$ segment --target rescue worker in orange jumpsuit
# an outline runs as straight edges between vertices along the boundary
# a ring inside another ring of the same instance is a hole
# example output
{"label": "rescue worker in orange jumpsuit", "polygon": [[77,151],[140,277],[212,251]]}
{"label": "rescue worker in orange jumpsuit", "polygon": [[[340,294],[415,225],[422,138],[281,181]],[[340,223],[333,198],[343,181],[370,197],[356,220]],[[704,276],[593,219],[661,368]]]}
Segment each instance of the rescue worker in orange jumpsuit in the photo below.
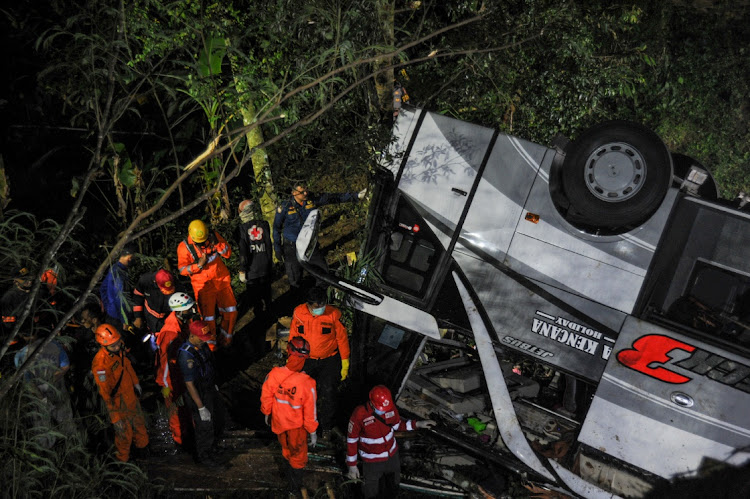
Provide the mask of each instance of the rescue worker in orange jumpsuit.
{"label": "rescue worker in orange jumpsuit", "polygon": [[293,316],[290,327],[290,339],[300,336],[310,342],[310,357],[305,361],[304,370],[316,381],[319,396],[318,409],[322,440],[328,440],[333,425],[337,402],[336,391],[339,380],[343,381],[348,377],[350,350],[347,330],[341,322],[341,312],[335,307],[327,304],[326,290],[315,286],[308,293],[307,301],[294,309]]}
{"label": "rescue worker in orange jumpsuit", "polygon": [[191,425],[190,413],[181,398],[186,389],[182,375],[177,363],[179,349],[189,337],[189,324],[195,319],[199,319],[195,306],[195,302],[187,293],[178,292],[171,295],[169,302],[169,306],[172,311],[167,317],[161,330],[157,336],[158,355],[156,359],[156,382],[161,388],[161,392],[164,398],[166,411],[169,421],[169,426],[175,446],[175,452],[182,448],[183,442],[183,432]]}
{"label": "rescue worker in orange jumpsuit", "polygon": [[203,221],[193,219],[188,228],[188,238],[179,243],[177,250],[179,273],[190,277],[196,301],[203,320],[208,323],[213,337],[208,343],[213,351],[216,347],[217,335],[215,317],[218,308],[223,317],[219,339],[219,344],[228,346],[231,342],[235,323],[237,319],[237,303],[231,285],[231,275],[221,258],[227,259],[231,257],[231,248],[225,239],[214,231],[208,229]]}
{"label": "rescue worker in orange jumpsuit", "polygon": [[[360,473],[357,467],[357,455],[363,460],[363,493],[365,498],[388,497],[397,494],[400,481],[400,461],[394,431],[412,431],[416,429],[428,429],[436,425],[435,421],[429,420],[416,421],[401,418],[394,403],[390,390],[381,384],[371,389],[368,402],[355,408],[348,424],[346,464],[349,470],[348,477],[355,480],[360,478]],[[388,490],[388,483],[381,483],[381,478],[388,479],[391,474],[393,490]]]}
{"label": "rescue worker in orange jumpsuit", "polygon": [[144,416],[138,399],[142,392],[137,376],[123,348],[123,343],[120,333],[111,324],[101,324],[96,331],[96,340],[102,346],[93,359],[92,368],[95,382],[104,401],[115,429],[116,460],[125,462],[129,460],[131,443],[134,441],[137,450],[144,450],[149,442]]}
{"label": "rescue worker in orange jumpsuit", "polygon": [[288,357],[286,366],[273,368],[266,377],[261,391],[261,411],[265,416],[266,424],[270,424],[272,430],[277,436],[282,448],[282,454],[286,461],[285,472],[289,482],[289,492],[296,496],[302,487],[302,474],[308,460],[307,445],[307,435],[310,434],[312,446],[317,444],[316,395],[316,382],[301,370],[310,354],[310,344],[300,336],[289,340],[287,347]]}

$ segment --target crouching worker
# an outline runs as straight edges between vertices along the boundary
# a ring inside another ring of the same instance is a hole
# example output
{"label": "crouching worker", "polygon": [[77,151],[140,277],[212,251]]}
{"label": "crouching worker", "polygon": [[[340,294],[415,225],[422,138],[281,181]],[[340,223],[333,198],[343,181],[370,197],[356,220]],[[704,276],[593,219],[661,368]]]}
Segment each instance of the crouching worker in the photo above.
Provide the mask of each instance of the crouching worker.
{"label": "crouching worker", "polygon": [[195,437],[195,459],[198,463],[212,467],[221,466],[215,460],[217,453],[214,443],[216,438],[224,431],[224,406],[215,381],[215,365],[213,355],[206,342],[213,337],[208,322],[201,320],[190,323],[188,340],[180,348],[177,361],[188,395],[183,397],[191,411]]}
{"label": "crouching worker", "polygon": [[265,416],[266,424],[270,424],[272,430],[277,436],[282,448],[282,454],[286,462],[285,472],[289,482],[289,492],[296,497],[301,492],[303,469],[308,462],[307,443],[307,435],[310,434],[313,447],[317,443],[316,394],[316,381],[302,371],[305,361],[310,356],[310,345],[304,338],[296,337],[290,340],[287,346],[288,358],[286,366],[273,368],[267,376],[262,387],[261,400],[261,411]]}
{"label": "crouching worker", "polygon": [[116,328],[108,324],[100,324],[96,330],[96,340],[102,348],[97,352],[93,360],[92,367],[95,382],[104,401],[115,430],[116,459],[125,462],[129,460],[131,443],[134,441],[137,450],[144,450],[149,442],[144,416],[138,399],[142,393],[139,381],[125,352],[122,339]]}
{"label": "crouching worker", "polygon": [[[346,463],[348,467],[348,476],[352,479],[360,479],[360,473],[357,467],[357,454],[361,457],[363,464],[363,494],[365,498],[396,496],[400,482],[400,461],[394,431],[410,431],[423,428],[429,429],[437,423],[431,420],[414,421],[401,419],[389,389],[381,384],[370,390],[368,402],[355,408],[348,424]],[[387,482],[392,477],[392,489]]]}

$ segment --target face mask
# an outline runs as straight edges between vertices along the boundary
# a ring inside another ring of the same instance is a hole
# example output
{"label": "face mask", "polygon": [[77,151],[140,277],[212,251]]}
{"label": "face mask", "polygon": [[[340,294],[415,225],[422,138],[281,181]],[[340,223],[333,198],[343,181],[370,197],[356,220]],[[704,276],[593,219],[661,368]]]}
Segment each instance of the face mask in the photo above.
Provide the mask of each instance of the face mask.
{"label": "face mask", "polygon": [[311,312],[313,315],[318,316],[322,315],[325,311],[325,306],[323,306],[321,307],[312,309]]}
{"label": "face mask", "polygon": [[374,412],[378,415],[382,415],[385,414],[386,411],[384,410],[379,410],[373,407]]}

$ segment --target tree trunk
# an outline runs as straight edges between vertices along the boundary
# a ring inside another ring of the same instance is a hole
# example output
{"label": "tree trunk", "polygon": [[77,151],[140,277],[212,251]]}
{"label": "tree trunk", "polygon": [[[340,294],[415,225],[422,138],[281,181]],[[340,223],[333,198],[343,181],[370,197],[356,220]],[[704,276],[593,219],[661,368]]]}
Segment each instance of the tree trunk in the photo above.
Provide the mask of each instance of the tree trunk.
{"label": "tree trunk", "polygon": [[[253,151],[251,159],[256,184],[259,188],[257,192],[263,192],[256,201],[260,207],[264,219],[273,227],[273,220],[275,215],[276,199],[275,191],[267,154],[264,148],[258,148]],[[244,125],[250,125],[256,121],[256,110],[251,98],[251,94],[245,83],[236,77],[239,70],[236,58],[230,52],[229,57],[234,77],[236,90],[241,97],[245,97],[242,101],[244,106],[240,109]],[[258,126],[251,129],[246,135],[248,147],[251,151],[264,141],[262,129]],[[225,42],[227,47],[231,46],[231,40],[226,37]]]}
{"label": "tree trunk", "polygon": [[[377,73],[374,78],[379,107],[381,112],[393,111],[393,93],[394,73],[393,69],[389,69],[382,72],[378,72],[379,69],[393,64],[393,56],[388,56],[377,59],[373,65],[373,71]],[[376,5],[378,22],[382,33],[382,41],[386,51],[391,52],[395,44],[394,23],[394,0],[377,0]]]}

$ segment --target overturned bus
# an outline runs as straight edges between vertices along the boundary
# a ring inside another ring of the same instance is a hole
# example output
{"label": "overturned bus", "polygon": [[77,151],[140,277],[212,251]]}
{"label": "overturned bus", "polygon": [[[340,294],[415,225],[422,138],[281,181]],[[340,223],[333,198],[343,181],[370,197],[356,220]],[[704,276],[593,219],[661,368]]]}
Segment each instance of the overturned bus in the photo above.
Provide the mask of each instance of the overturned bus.
{"label": "overturned bus", "polygon": [[[667,479],[693,474],[708,463],[745,464],[750,453],[750,216],[719,197],[712,175],[693,159],[669,151],[655,133],[633,122],[611,121],[587,130],[573,142],[558,137],[551,148],[421,109],[402,109],[394,128],[395,138],[374,189],[365,252],[376,257],[371,273],[381,276],[376,286],[344,280],[305,264],[307,269],[347,293],[358,313],[353,355],[367,379],[391,386],[402,409],[440,421],[438,433],[476,458],[490,460],[527,475],[528,480],[583,497],[639,497]],[[314,248],[319,216],[311,214],[296,245],[303,263]]]}

